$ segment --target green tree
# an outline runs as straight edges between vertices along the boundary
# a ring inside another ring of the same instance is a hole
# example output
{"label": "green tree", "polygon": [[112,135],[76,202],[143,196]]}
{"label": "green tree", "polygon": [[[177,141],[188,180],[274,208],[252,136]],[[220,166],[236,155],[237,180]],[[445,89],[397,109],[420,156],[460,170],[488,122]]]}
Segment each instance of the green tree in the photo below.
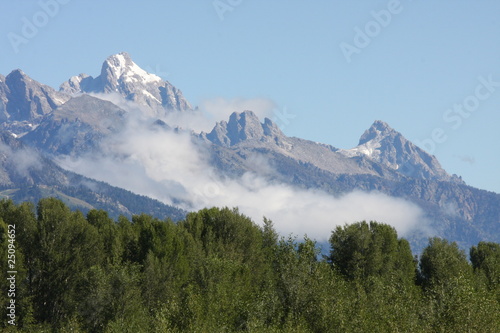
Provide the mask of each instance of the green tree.
{"label": "green tree", "polygon": [[[317,292],[318,291],[316,283],[320,276],[319,267],[320,265],[317,259],[319,251],[314,241],[306,237],[303,242],[299,243],[293,237],[283,238],[279,241],[275,257],[275,269],[277,282],[276,286],[282,309],[279,324],[284,329],[288,329],[295,326],[307,328],[309,318],[316,317],[317,307],[316,303],[319,296]],[[314,326],[319,326],[323,323],[316,322]]]}
{"label": "green tree", "polygon": [[96,229],[88,223],[80,212],[71,212],[63,202],[53,198],[39,200],[37,211],[37,227],[36,236],[34,240],[32,289],[35,312],[39,321],[48,321],[54,326],[60,325],[71,318],[76,311],[78,303],[78,285],[84,272],[92,266],[102,261],[103,257],[103,252]]}
{"label": "green tree", "polygon": [[368,223],[364,221],[342,227],[338,226],[332,233],[330,240],[331,250],[329,259],[334,269],[335,269],[349,280],[353,280],[357,279],[366,280],[371,276],[377,276],[384,277],[396,274],[409,283],[414,283],[416,267],[408,242],[406,240],[398,239],[396,230],[392,227],[388,225],[375,222]]}
{"label": "green tree", "polygon": [[107,212],[102,210],[96,210],[92,209],[87,214],[87,222],[97,230],[99,235],[99,241],[102,245],[103,251],[103,260],[102,265],[116,265],[120,263],[122,258],[121,257],[124,250],[118,234],[118,227],[114,221],[109,217]]}
{"label": "green tree", "polygon": [[424,319],[430,323],[432,330],[467,332],[471,331],[494,332],[493,323],[498,323],[498,309],[485,293],[475,288],[471,266],[467,260],[464,252],[458,248],[457,244],[440,238],[432,238],[422,254],[420,261],[420,279],[424,289],[428,308],[424,313]]}
{"label": "green tree", "polygon": [[329,260],[333,269],[344,277],[349,282],[353,310],[349,315],[349,322],[354,323],[361,331],[412,331],[417,329],[417,322],[419,302],[419,289],[415,286],[416,272],[416,265],[408,242],[404,239],[398,239],[396,230],[391,226],[373,221],[369,223],[364,221],[336,228],[332,233],[330,240],[331,250]]}
{"label": "green tree", "polygon": [[435,237],[435,238],[430,239],[429,244],[424,250],[420,259],[420,280],[424,287],[440,286],[444,285],[448,282],[460,277],[469,278],[471,277],[471,268],[466,258],[464,251],[460,250],[455,242],[450,243],[447,240]]}
{"label": "green tree", "polygon": [[112,315],[111,316],[112,320],[108,322],[105,332],[128,332],[132,333],[139,332],[151,332],[151,318],[148,314],[147,310],[144,306],[141,295],[140,282],[140,266],[133,264],[126,264],[111,271],[107,278],[105,289],[110,291],[111,300],[110,305]]}
{"label": "green tree", "polygon": [[[237,330],[246,329],[250,324],[253,311],[251,304],[256,303],[261,294],[267,270],[263,248],[262,230],[252,221],[247,217],[239,213],[237,209],[220,208],[212,208],[189,214],[179,225],[191,235],[195,243],[195,247],[200,249],[195,258],[196,267],[193,271],[193,284],[189,292],[190,308],[197,321],[207,323],[203,330],[210,331],[218,327],[222,330]],[[194,295],[193,292],[197,292],[202,295]]]}
{"label": "green tree", "polygon": [[[34,324],[32,298],[30,293],[31,287],[31,279],[32,275],[30,272],[31,263],[32,243],[34,235],[34,229],[36,225],[34,213],[34,206],[30,203],[24,203],[20,205],[15,205],[12,200],[0,200],[0,256],[2,260],[0,263],[0,285],[2,292],[0,296],[0,301],[3,306],[9,300],[8,293],[10,286],[7,271],[17,271],[16,278],[15,298],[16,304],[16,322],[18,326],[27,329],[34,328]],[[2,307],[2,314],[2,318],[6,318],[6,307]],[[7,264],[14,264],[14,270],[7,266]],[[14,260],[9,263],[8,259]],[[5,319],[2,324],[6,324]]]}
{"label": "green tree", "polygon": [[480,242],[477,246],[473,246],[470,250],[470,257],[474,271],[478,274],[483,275],[486,280],[486,284],[489,290],[493,292],[500,290],[500,244],[491,242]]}
{"label": "green tree", "polygon": [[119,216],[117,225],[118,227],[119,242],[123,250],[122,255],[122,262],[135,263],[139,263],[141,258],[141,253],[139,247],[139,233],[137,228],[124,216]]}

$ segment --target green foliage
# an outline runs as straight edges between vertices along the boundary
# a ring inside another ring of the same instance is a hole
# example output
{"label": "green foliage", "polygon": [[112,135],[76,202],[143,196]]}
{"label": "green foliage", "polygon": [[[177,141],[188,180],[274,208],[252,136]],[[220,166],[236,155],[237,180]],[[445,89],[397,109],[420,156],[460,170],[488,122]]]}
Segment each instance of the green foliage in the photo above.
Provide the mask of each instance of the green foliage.
{"label": "green foliage", "polygon": [[424,250],[420,260],[420,277],[421,281],[425,287],[429,288],[446,285],[448,282],[458,278],[471,278],[471,268],[467,260],[464,252],[459,249],[456,243],[451,243],[446,240],[439,238],[431,238],[429,244]]}
{"label": "green foliage", "polygon": [[473,246],[470,251],[470,257],[475,272],[480,275],[484,275],[488,289],[492,291],[500,290],[500,244],[489,242],[480,242],[477,247]]}
{"label": "green foliage", "polygon": [[[420,278],[429,309],[426,314],[432,330],[472,332],[470,331],[493,332],[500,326],[499,304],[492,295],[479,288],[475,287],[474,277],[472,273],[472,268],[466,258],[465,253],[458,248],[457,244],[438,238],[432,238],[423,252],[420,262]],[[479,255],[473,260],[479,265],[481,256],[475,247],[470,252]],[[484,247],[480,244],[480,248],[484,251]]]}
{"label": "green foliage", "polygon": [[401,279],[412,282],[415,277],[415,265],[409,245],[406,240],[398,240],[397,233],[393,227],[372,221],[371,223],[363,222],[347,225],[343,227],[338,226],[332,233],[330,238],[331,250],[330,261],[335,269],[349,280],[354,280],[358,279],[366,281],[371,277],[380,277],[387,278],[392,275],[397,274]]}
{"label": "green foliage", "polygon": [[[85,217],[79,212],[73,212],[61,201],[49,198],[40,200],[36,208],[30,204],[16,205],[10,200],[0,201],[0,255],[5,259],[8,252],[8,224],[16,224],[17,327],[8,327],[6,320],[1,324],[5,331],[34,332],[376,332],[496,332],[500,324],[499,267],[499,244],[482,242],[470,249],[471,265],[457,245],[438,238],[431,239],[421,258],[416,279],[417,263],[406,240],[398,238],[395,228],[376,222],[361,222],[336,228],[330,237],[331,251],[329,258],[321,259],[315,241],[306,237],[300,241],[295,237],[279,237],[271,220],[264,219],[261,227],[235,209],[213,208],[191,213],[182,221],[160,220],[144,214],[112,220],[104,210],[90,210]],[[0,288],[7,290],[6,259],[0,262]],[[0,295],[0,302],[5,305],[9,300],[5,292]],[[6,307],[2,306],[2,315],[6,319]]]}
{"label": "green foliage", "polygon": [[348,322],[354,323],[354,326],[348,326],[346,330],[351,331],[358,327],[362,331],[378,332],[403,331],[414,331],[419,329],[421,325],[418,320],[418,312],[419,289],[415,286],[416,266],[409,244],[405,239],[398,239],[397,232],[393,227],[375,222],[368,223],[363,221],[342,227],[338,227],[333,231],[330,239],[331,249],[329,260],[334,270],[350,282],[350,298],[355,301],[350,306],[355,309],[348,318]]}

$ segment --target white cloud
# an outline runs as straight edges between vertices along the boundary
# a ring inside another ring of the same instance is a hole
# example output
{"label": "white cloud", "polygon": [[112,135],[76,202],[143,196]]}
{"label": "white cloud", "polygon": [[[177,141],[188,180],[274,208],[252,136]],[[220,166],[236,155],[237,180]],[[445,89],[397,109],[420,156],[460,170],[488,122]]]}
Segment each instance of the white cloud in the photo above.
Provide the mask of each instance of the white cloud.
{"label": "white cloud", "polygon": [[19,176],[23,177],[27,177],[29,174],[29,170],[32,169],[38,170],[42,168],[42,165],[40,161],[40,157],[33,149],[26,147],[16,150],[14,150],[9,146],[1,142],[0,143],[0,155],[4,155],[15,167],[15,171]]}
{"label": "white cloud", "polygon": [[337,198],[322,191],[298,189],[284,184],[273,184],[254,174],[248,173],[239,179],[214,183],[211,188],[212,192],[207,191],[205,204],[219,206],[238,206],[241,212],[251,217],[255,221],[259,223],[264,215],[273,221],[277,229],[283,234],[307,235],[319,241],[327,241],[332,230],[337,226],[364,220],[368,221],[373,220],[389,224],[395,227],[401,237],[406,235],[413,230],[421,227],[421,223],[425,221],[423,212],[418,206],[402,199],[391,197],[381,193],[355,191]]}

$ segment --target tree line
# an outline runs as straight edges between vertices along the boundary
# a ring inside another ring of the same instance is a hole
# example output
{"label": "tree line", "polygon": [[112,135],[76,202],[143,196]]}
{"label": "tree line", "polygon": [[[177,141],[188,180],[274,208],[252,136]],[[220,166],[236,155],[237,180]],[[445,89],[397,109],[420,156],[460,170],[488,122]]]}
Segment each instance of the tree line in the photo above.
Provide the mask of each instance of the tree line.
{"label": "tree line", "polygon": [[[454,242],[432,237],[418,259],[413,255],[408,241],[399,237],[394,227],[378,222],[360,222],[334,228],[330,238],[330,254],[321,256],[316,242],[308,238],[280,237],[268,218],[259,226],[236,209],[210,208],[188,214],[183,221],[160,220],[146,214],[112,219],[103,210],[91,210],[84,216],[80,211],[72,211],[62,202],[53,198],[39,200],[36,207],[30,203],[15,204],[9,200],[0,200],[0,271],[2,327],[7,332],[327,332],[500,332],[500,243],[482,242],[470,249],[468,257]],[[8,276],[9,225],[15,225],[16,311],[16,327],[8,324],[9,284]]]}

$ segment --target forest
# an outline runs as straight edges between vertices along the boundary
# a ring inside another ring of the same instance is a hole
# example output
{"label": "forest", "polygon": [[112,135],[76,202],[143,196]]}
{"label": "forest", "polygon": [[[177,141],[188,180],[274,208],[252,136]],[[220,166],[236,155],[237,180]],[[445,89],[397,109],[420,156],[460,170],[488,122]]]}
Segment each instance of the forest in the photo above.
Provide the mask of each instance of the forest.
{"label": "forest", "polygon": [[145,214],[111,219],[105,210],[92,210],[85,214],[71,210],[62,202],[53,198],[44,198],[36,206],[30,203],[15,204],[10,200],[0,200],[0,269],[2,328],[5,332],[339,332],[500,332],[500,243],[480,242],[466,253],[453,242],[439,238],[431,238],[422,253],[415,257],[407,240],[398,236],[395,228],[383,223],[362,221],[336,227],[330,234],[328,255],[323,255],[315,241],[305,236],[280,236],[267,218],[259,225],[233,208],[208,208],[189,214],[176,224],[169,219],[161,220]]}

